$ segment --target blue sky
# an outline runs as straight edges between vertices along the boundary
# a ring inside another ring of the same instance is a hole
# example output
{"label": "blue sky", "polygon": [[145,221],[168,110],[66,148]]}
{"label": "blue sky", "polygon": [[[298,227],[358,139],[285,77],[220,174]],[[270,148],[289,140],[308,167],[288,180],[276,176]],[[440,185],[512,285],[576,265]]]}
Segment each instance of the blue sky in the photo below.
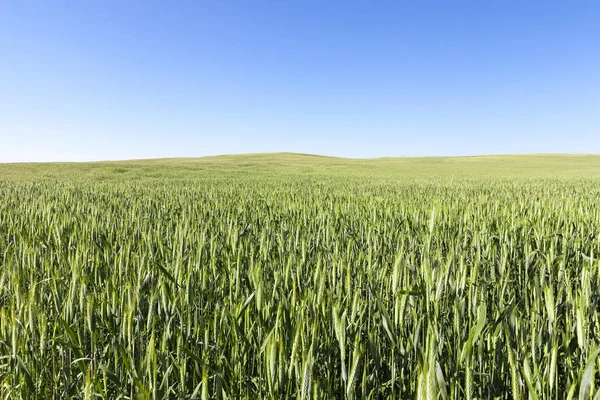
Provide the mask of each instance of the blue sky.
{"label": "blue sky", "polygon": [[0,1],[0,161],[87,160],[198,156],[229,153],[289,151],[352,157],[498,154],[513,153],[600,153],[600,1],[350,1],[328,2],[297,0],[154,2],[118,1]]}

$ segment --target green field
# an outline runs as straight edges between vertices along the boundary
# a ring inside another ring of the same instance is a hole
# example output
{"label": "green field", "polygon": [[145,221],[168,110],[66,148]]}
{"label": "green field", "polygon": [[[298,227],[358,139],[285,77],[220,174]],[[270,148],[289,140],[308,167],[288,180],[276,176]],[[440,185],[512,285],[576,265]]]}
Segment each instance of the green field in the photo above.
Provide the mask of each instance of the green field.
{"label": "green field", "polygon": [[98,398],[349,399],[600,398],[600,175],[600,156],[567,156],[557,155],[427,158],[343,159],[286,153],[116,162],[35,164],[0,164],[0,397],[33,399]]}

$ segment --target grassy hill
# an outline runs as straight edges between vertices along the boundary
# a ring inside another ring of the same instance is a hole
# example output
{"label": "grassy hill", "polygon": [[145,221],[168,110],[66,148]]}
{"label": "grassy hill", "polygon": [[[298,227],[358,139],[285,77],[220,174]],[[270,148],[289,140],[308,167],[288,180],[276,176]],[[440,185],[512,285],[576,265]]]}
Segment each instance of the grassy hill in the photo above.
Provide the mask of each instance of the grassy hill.
{"label": "grassy hill", "polygon": [[414,178],[436,179],[445,178],[562,178],[600,178],[600,155],[511,155],[456,157],[423,157],[360,159],[352,159],[293,153],[264,153],[260,154],[226,155],[195,158],[174,158],[78,163],[24,163],[0,164],[0,180],[27,180],[73,178],[112,180],[151,178],[191,179],[244,174],[302,176],[314,177],[325,176],[366,177],[409,179]]}

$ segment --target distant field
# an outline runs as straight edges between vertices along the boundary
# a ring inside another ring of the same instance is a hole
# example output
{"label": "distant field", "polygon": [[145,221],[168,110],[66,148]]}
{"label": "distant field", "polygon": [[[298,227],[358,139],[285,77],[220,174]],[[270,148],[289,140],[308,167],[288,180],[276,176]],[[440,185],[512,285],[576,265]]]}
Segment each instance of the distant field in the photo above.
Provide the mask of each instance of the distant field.
{"label": "distant field", "polygon": [[264,175],[313,176],[341,176],[345,178],[368,177],[407,179],[418,178],[438,179],[451,178],[556,178],[600,178],[600,155],[520,155],[496,156],[351,159],[290,153],[230,155],[187,159],[162,159],[77,163],[30,163],[0,164],[0,180],[53,178],[68,179],[81,178],[88,179],[163,178],[192,179],[214,177],[217,173],[232,176],[243,175],[248,173]]}
{"label": "distant field", "polygon": [[196,158],[84,163],[0,164],[0,398],[76,398],[373,399],[386,398],[461,399],[487,398],[520,399],[600,398],[600,200],[600,155],[547,155],[438,158],[347,159],[283,153]]}

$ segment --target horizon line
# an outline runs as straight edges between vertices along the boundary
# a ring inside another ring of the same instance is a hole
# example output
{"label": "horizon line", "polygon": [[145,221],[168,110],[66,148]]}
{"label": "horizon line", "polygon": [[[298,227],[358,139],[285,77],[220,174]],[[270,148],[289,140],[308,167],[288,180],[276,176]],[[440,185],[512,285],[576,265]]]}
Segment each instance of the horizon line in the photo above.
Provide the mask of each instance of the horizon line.
{"label": "horizon line", "polygon": [[505,157],[550,156],[600,156],[600,153],[535,153],[475,154],[467,155],[405,156],[401,155],[397,156],[361,157],[347,157],[318,154],[295,152],[283,151],[281,152],[262,152],[240,153],[227,153],[207,155],[192,157],[188,156],[174,157],[167,156],[163,157],[147,157],[116,159],[95,159],[75,161],[0,161],[0,165],[21,164],[75,164],[98,163],[124,162],[147,161],[189,160],[198,160],[212,158],[234,157],[247,156],[264,156],[285,155],[298,156],[344,160],[354,160],[358,161],[377,160],[410,159],[444,159],[467,158],[490,157]]}

